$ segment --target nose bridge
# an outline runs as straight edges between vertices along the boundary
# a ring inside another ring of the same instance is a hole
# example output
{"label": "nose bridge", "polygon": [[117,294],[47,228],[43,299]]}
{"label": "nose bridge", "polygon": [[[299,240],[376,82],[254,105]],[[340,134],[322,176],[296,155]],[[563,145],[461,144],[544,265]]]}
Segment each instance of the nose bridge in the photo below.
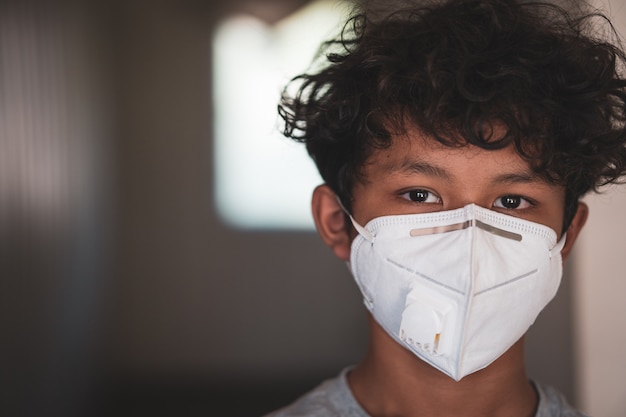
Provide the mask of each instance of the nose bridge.
{"label": "nose bridge", "polygon": [[468,181],[468,184],[463,184],[462,186],[456,187],[457,192],[452,195],[444,202],[444,210],[452,210],[462,208],[472,204],[487,209],[491,209],[494,201],[490,201],[485,192],[472,181]]}

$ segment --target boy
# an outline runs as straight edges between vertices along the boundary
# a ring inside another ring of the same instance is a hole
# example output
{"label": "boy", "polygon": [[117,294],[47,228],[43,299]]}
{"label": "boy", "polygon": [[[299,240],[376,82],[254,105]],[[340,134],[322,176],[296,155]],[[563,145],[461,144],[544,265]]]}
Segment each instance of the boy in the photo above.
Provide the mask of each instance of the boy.
{"label": "boy", "polygon": [[377,18],[364,14],[355,15],[339,40],[326,44],[329,64],[315,74],[301,75],[298,93],[284,97],[279,110],[286,124],[285,135],[305,143],[326,184],[315,189],[311,205],[318,233],[339,259],[348,262],[369,311],[370,347],[364,360],[272,416],[507,416],[514,417],[581,416],[555,390],[528,379],[524,370],[523,343],[525,332],[558,289],[563,266],[587,217],[587,206],[578,200],[587,192],[621,177],[626,169],[626,82],[617,72],[625,57],[619,49],[595,36],[591,25],[602,16],[572,17],[556,6],[507,0],[454,0],[424,3]]}

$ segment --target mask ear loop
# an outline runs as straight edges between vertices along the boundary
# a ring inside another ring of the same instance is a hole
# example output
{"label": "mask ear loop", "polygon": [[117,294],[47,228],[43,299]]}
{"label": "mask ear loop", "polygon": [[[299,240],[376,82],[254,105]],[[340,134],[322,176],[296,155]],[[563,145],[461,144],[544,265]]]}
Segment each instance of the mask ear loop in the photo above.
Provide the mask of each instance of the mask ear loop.
{"label": "mask ear loop", "polygon": [[[367,230],[356,222],[356,221],[348,211],[340,200],[339,196],[335,195],[338,203],[344,212],[349,218],[353,226],[361,236],[373,244],[375,237]],[[363,301],[367,308],[371,311],[374,307],[374,303],[358,279],[354,279],[359,287],[361,292],[363,296]],[[355,278],[357,276],[355,272],[352,267],[352,263],[348,259],[345,263],[348,269]]]}
{"label": "mask ear loop", "polygon": [[363,237],[370,242],[373,243],[375,239],[374,235],[362,226],[356,222],[356,221],[348,211],[342,203],[340,198],[336,195],[337,200],[339,205],[349,218],[353,226],[357,231]]}
{"label": "mask ear loop", "polygon": [[550,258],[552,257],[554,253],[560,253],[564,247],[566,241],[567,235],[567,233],[563,233],[562,237],[561,238],[550,251]]}

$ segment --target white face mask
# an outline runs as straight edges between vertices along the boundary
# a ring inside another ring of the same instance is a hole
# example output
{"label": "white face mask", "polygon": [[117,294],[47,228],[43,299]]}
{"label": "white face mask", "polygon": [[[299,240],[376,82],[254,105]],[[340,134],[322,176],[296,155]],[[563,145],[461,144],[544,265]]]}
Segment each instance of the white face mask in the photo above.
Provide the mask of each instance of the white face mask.
{"label": "white face mask", "polygon": [[388,216],[372,219],[364,228],[352,221],[359,233],[352,244],[350,267],[368,308],[377,322],[398,342],[420,358],[457,381],[466,376],[491,364],[523,336],[541,311],[556,294],[562,274],[561,250],[565,241],[565,236],[557,243],[557,234],[549,227],[489,210],[471,204],[456,210],[422,214]]}

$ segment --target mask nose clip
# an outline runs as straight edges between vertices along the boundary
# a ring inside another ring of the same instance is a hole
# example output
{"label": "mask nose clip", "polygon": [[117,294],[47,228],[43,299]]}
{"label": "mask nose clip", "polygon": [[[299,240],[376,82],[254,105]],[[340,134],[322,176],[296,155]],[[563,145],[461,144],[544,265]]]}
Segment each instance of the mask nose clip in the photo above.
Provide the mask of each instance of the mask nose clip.
{"label": "mask nose clip", "polygon": [[512,232],[496,227],[474,218],[462,222],[443,226],[437,226],[424,228],[410,229],[410,236],[414,237],[428,235],[445,233],[462,230],[474,227],[478,228],[495,235],[520,242],[523,238],[521,234]]}

